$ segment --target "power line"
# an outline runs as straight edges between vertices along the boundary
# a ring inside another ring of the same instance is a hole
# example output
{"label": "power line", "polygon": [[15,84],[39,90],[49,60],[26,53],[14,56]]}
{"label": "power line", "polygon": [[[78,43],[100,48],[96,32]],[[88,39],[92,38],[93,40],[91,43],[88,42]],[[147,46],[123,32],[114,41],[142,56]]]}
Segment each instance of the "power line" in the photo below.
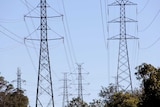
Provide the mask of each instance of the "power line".
{"label": "power line", "polygon": [[33,6],[26,0],[19,0],[27,7],[29,7],[29,4],[31,8],[30,9],[34,8],[34,6]]}
{"label": "power line", "polygon": [[[27,8],[29,12],[33,9],[34,11],[36,8],[33,6],[26,0],[22,1],[24,0],[20,0]],[[35,12],[37,14],[39,14],[37,9],[37,13]]]}
{"label": "power line", "polygon": [[[72,52],[75,62],[77,62],[76,54],[75,53],[72,40],[69,27],[68,20],[65,7],[64,2],[64,0],[62,0],[62,4],[65,17],[66,25],[68,27],[65,27],[65,24],[63,20],[64,29],[67,29],[65,31],[66,33],[68,46],[69,50],[73,50],[72,51]],[[69,41],[70,39],[70,43],[69,45]],[[68,33],[67,34],[67,32],[68,32]],[[69,39],[69,40],[68,41],[68,39]],[[71,48],[72,49],[70,49],[70,48]],[[70,51],[70,53],[71,53],[71,52]],[[71,58],[72,58],[72,57],[71,56]],[[73,65],[74,65],[74,64],[73,63]]]}
{"label": "power line", "polygon": [[37,74],[36,70],[37,72],[37,70],[32,58],[28,48],[26,45],[25,43],[25,45],[26,49],[30,59],[35,72]]}
{"label": "power line", "polygon": [[[106,37],[107,35],[105,31],[107,28],[105,25],[107,25],[103,22],[105,22],[104,19],[103,11],[103,7],[102,4],[103,4],[102,0],[100,0],[100,9],[101,13],[100,11],[101,15],[101,18],[102,22],[101,20],[102,24],[103,36],[106,52],[107,50],[107,53],[108,57],[107,55],[108,59],[107,61],[109,62],[107,62],[108,66],[107,69],[108,67],[108,85],[110,82],[110,58],[108,44],[109,40],[108,43]],[[107,14],[107,10],[108,0],[106,1],[107,0],[104,1],[105,7],[104,5],[105,12],[105,16],[106,20],[108,19]],[[107,22],[108,21],[106,21],[106,22]],[[105,29],[105,27],[106,27],[106,28]]]}
{"label": "power line", "polygon": [[142,49],[148,49],[153,47],[156,43],[160,41],[160,37],[156,39],[153,43],[148,46],[144,48],[139,48]]}
{"label": "power line", "polygon": [[22,40],[23,40],[23,38],[14,33],[5,27],[1,25],[0,26],[1,27],[6,30],[6,31],[10,33],[16,37]]}
{"label": "power line", "polygon": [[148,25],[149,26],[147,26],[143,29],[138,31],[141,32],[142,32],[146,30],[151,27],[151,26],[159,15],[160,13],[160,8],[152,20]]}
{"label": "power line", "polygon": [[71,71],[71,67],[68,55],[67,50],[64,42],[63,44],[64,48],[67,61],[69,67],[70,73]]}
{"label": "power line", "polygon": [[144,10],[147,6],[150,0],[147,0],[144,6],[138,13],[139,15],[143,10],[144,12]]}
{"label": "power line", "polygon": [[[106,36],[105,32],[105,28],[104,19],[103,13],[102,9],[103,11],[102,7],[103,9],[102,4],[102,0],[100,0],[100,4],[101,16],[102,23],[103,35],[105,45],[106,51],[107,49]],[[106,10],[106,9],[105,8],[105,10]]]}
{"label": "power line", "polygon": [[1,31],[0,31],[2,34],[16,42],[20,44],[24,45],[24,43],[20,41],[19,41],[7,34]]}
{"label": "power line", "polygon": [[[21,45],[24,45],[23,38],[14,33],[5,27],[4,26],[0,25],[1,28],[3,28],[6,31],[11,34],[11,35],[10,35],[3,31],[0,30],[0,33],[1,33],[10,39],[16,42],[17,43],[21,44]],[[18,40],[16,38],[21,39],[21,40]],[[11,35],[13,35],[12,37]],[[15,37],[17,37],[15,38]],[[13,37],[14,36],[14,37]]]}
{"label": "power line", "polygon": [[0,19],[0,22],[3,23],[15,23],[23,21],[23,19]]}

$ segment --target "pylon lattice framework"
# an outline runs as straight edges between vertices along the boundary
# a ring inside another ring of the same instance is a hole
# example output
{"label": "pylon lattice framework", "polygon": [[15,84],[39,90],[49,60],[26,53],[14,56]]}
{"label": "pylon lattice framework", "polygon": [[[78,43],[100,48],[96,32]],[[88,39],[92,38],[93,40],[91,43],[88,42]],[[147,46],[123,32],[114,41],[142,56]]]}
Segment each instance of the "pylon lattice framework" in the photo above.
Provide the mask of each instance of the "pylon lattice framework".
{"label": "pylon lattice framework", "polygon": [[120,17],[115,19],[111,21],[108,22],[111,23],[119,23],[120,25],[120,33],[116,36],[114,36],[108,39],[109,40],[119,40],[119,45],[118,60],[116,81],[117,87],[117,91],[121,91],[119,90],[125,91],[130,88],[131,92],[133,90],[132,85],[131,73],[129,59],[128,51],[127,40],[130,39],[139,39],[133,36],[128,35],[127,32],[126,23],[129,22],[138,22],[130,18],[127,18],[126,15],[126,6],[132,5],[136,5],[136,4],[131,2],[128,0],[116,0],[115,2],[107,6],[119,6],[120,8]]}
{"label": "pylon lattice framework", "polygon": [[26,82],[26,81],[21,78],[21,72],[20,68],[17,68],[17,79],[12,81],[13,82],[17,82],[17,90],[19,91],[23,90],[22,89],[21,85],[23,81],[23,83]]}
{"label": "pylon lattice framework", "polygon": [[64,79],[63,80],[64,82],[63,86],[64,84],[63,89],[63,98],[62,107],[65,107],[69,105],[69,101],[68,94],[69,96],[68,91],[68,82],[67,73],[64,73]]}
{"label": "pylon lattice framework", "polygon": [[47,29],[48,25],[47,27],[47,5],[46,0],[40,0],[40,26],[39,28],[41,36],[40,41],[40,51],[39,60],[38,77],[37,87],[36,102],[36,107],[54,107],[53,89],[52,84],[52,80],[50,64],[49,51],[48,46]]}
{"label": "pylon lattice framework", "polygon": [[79,97],[82,101],[83,103],[83,92],[82,89],[83,91],[82,84],[82,74],[81,70],[82,68],[82,64],[77,64],[78,68],[78,99]]}
{"label": "pylon lattice framework", "polygon": [[22,82],[21,75],[20,68],[17,68],[17,89],[21,90],[21,80]]}

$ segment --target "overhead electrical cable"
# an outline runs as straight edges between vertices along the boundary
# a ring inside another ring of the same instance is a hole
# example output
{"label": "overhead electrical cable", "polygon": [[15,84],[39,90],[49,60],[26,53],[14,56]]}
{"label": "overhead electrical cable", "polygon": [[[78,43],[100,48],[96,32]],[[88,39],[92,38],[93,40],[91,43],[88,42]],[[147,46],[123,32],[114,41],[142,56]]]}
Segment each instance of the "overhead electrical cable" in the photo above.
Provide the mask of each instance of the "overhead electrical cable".
{"label": "overhead electrical cable", "polygon": [[[71,49],[69,45],[69,40],[68,39],[66,36],[66,41],[68,46],[68,49],[69,53],[68,51],[71,61],[71,62],[74,67],[74,63],[73,58],[71,53]],[[63,24],[64,30],[66,35],[67,36],[67,33],[66,28],[63,20]],[[71,71],[70,70],[70,72],[71,72]]]}
{"label": "overhead electrical cable", "polygon": [[33,6],[28,2],[25,0],[20,0],[27,8],[29,3],[31,7],[34,8],[34,6]]}
{"label": "overhead electrical cable", "polygon": [[[2,28],[11,34],[11,35],[8,34],[2,31],[0,31],[2,34],[11,39],[18,43],[22,44],[23,45],[25,44],[21,41],[23,41],[23,38],[22,38],[8,29],[5,27],[1,25],[0,26]],[[19,40],[18,40],[11,36],[12,35],[16,36],[14,37],[21,39]]]}
{"label": "overhead electrical cable", "polygon": [[[31,22],[33,27],[34,27],[35,30],[31,33],[30,32],[28,25],[26,21],[27,20],[24,20],[25,22],[26,27],[29,35],[28,36],[28,37],[33,33],[35,32],[38,37],[37,28],[35,26],[33,19],[31,17]],[[36,56],[38,57],[38,50],[36,50],[36,47],[34,42],[32,40],[31,42],[34,48]],[[31,4],[27,2],[27,0],[24,1],[26,2],[24,2],[29,12],[30,10],[29,4],[30,5],[34,8]],[[24,17],[25,19],[25,16]]]}
{"label": "overhead electrical cable", "polygon": [[147,6],[150,0],[147,0],[144,6],[138,13],[139,15],[143,10],[144,12],[144,10]]}
{"label": "overhead electrical cable", "polygon": [[103,34],[104,41],[106,50],[107,50],[107,46],[106,39],[105,29],[104,18],[103,13],[102,0],[100,0],[100,3],[101,15],[102,24]]}
{"label": "overhead electrical cable", "polygon": [[[109,65],[110,61],[109,59],[110,55],[109,57],[109,51],[108,47],[107,38],[106,39],[107,33],[106,35],[105,28],[106,30],[108,29],[104,27],[106,26],[105,25],[109,26],[107,24],[107,18],[108,20],[107,13],[107,8],[108,0],[107,1],[106,3],[106,0],[104,2],[105,6],[104,4],[104,8],[105,12],[104,11],[105,15],[104,17],[103,12],[103,8],[102,4],[103,4],[102,0],[100,0],[100,5],[101,17],[102,27],[103,33],[103,37],[105,45],[105,48],[107,52],[108,57],[107,55],[108,59],[107,61],[108,67],[107,66],[108,70],[108,85],[110,82],[110,63]],[[103,22],[105,22],[104,19],[105,17],[106,19],[106,23]]]}
{"label": "overhead electrical cable", "polygon": [[64,48],[67,61],[69,68],[70,72],[71,71],[71,67],[68,54],[67,51],[67,49],[65,45],[65,42],[63,42],[63,44]]}
{"label": "overhead electrical cable", "polygon": [[[24,38],[24,43],[29,57],[32,65],[34,69],[35,73],[37,73],[37,69],[33,61],[32,57],[28,48],[28,46],[25,41],[26,38]],[[33,8],[35,7],[31,6],[31,5],[30,3],[31,8],[29,6],[29,2],[28,4],[27,0],[22,1],[24,0],[19,0],[27,7],[28,11],[30,11],[32,7]],[[26,37],[28,37],[33,33],[37,31],[35,30],[34,32],[30,33],[30,31],[28,25],[27,26],[26,20],[25,20],[24,20],[27,31],[29,35]],[[36,54],[38,57],[38,52],[36,50],[35,44],[31,41],[32,44]],[[32,24],[33,24],[33,20],[31,19],[32,20]],[[25,15],[24,18],[25,19]],[[31,47],[30,45],[29,47]]]}
{"label": "overhead electrical cable", "polygon": [[52,7],[50,7],[51,9],[61,16],[64,16],[62,14]]}
{"label": "overhead electrical cable", "polygon": [[76,54],[75,53],[72,40],[69,27],[68,20],[66,13],[65,5],[64,4],[64,0],[62,0],[62,4],[64,12],[65,18],[67,29],[66,30],[68,31],[69,41],[70,39],[70,43],[69,47],[71,44],[71,47],[73,55],[75,62],[77,62]]}
{"label": "overhead electrical cable", "polygon": [[[70,66],[69,64],[70,68],[69,66],[70,70],[70,72],[72,80],[72,83],[75,84],[75,80],[72,74],[73,71],[74,73],[76,68],[75,65],[76,62],[77,64],[77,60],[75,52],[73,45],[73,44],[70,31],[69,27],[68,20],[66,13],[66,9],[64,4],[64,0],[62,0],[62,4],[63,10],[65,16],[64,20],[62,19],[64,29],[66,37],[66,41],[68,49],[68,54],[67,52],[67,49],[65,49],[67,57],[69,56],[67,55],[69,54],[71,62]],[[71,65],[71,63],[74,70],[72,71]],[[75,85],[74,88],[76,88]],[[65,46],[64,48],[66,48]]]}
{"label": "overhead electrical cable", "polygon": [[23,38],[14,33],[5,27],[1,25],[0,26],[1,27],[6,30],[6,31],[10,33],[16,37],[22,40],[23,40]]}
{"label": "overhead electrical cable", "polygon": [[0,19],[0,22],[3,23],[15,23],[23,21],[23,19]]}
{"label": "overhead electrical cable", "polygon": [[24,43],[20,41],[19,41],[7,34],[2,31],[0,31],[0,33],[1,33],[7,37],[15,41],[16,42],[21,44],[24,45]]}
{"label": "overhead electrical cable", "polygon": [[25,44],[26,49],[30,59],[35,72],[36,73],[37,73],[37,69],[34,63],[29,50],[27,45]]}
{"label": "overhead electrical cable", "polygon": [[149,26],[147,26],[143,29],[138,31],[141,32],[142,32],[146,30],[151,27],[151,26],[156,19],[159,15],[160,13],[160,8],[152,20],[148,25]]}
{"label": "overhead electrical cable", "polygon": [[65,38],[64,37],[55,31],[51,29],[50,30],[61,38]]}
{"label": "overhead electrical cable", "polygon": [[[107,28],[106,27],[107,31],[108,39],[110,35],[109,32],[109,22],[108,24],[109,20],[109,6],[108,8],[109,1],[107,0],[105,0],[105,14],[106,18]],[[109,40],[107,40],[107,50],[108,50],[107,54],[108,60],[107,59],[108,67],[107,66],[108,69],[108,84],[110,84],[110,55],[109,44]]]}
{"label": "overhead electrical cable", "polygon": [[144,48],[139,48],[142,49],[148,49],[153,47],[156,43],[160,41],[160,37],[156,39],[153,43],[148,46]]}
{"label": "overhead electrical cable", "polygon": [[33,6],[26,0],[22,1],[24,0],[19,0],[27,7],[28,11],[31,11],[32,9],[37,11],[37,13],[35,12],[37,14],[39,14],[38,10],[36,10],[37,6],[36,8]]}

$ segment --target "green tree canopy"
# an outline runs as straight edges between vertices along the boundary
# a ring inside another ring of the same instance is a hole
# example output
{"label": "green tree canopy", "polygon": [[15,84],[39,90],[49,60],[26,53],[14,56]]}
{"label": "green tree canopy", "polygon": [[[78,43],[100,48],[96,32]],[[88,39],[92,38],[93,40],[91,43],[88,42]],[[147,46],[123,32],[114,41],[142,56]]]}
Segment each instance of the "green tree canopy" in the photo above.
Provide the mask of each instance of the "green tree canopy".
{"label": "green tree canopy", "polygon": [[24,92],[22,90],[16,89],[14,88],[12,84],[8,84],[10,83],[5,80],[4,81],[4,77],[0,76],[0,107],[27,107],[28,103],[28,97],[26,96],[24,96]]}
{"label": "green tree canopy", "polygon": [[139,102],[139,99],[136,93],[138,92],[134,91],[134,93],[130,92],[125,92],[119,91],[121,92],[116,92],[116,86],[112,85],[114,84],[109,84],[111,85],[107,87],[109,88],[106,88],[102,87],[102,89],[99,94],[99,96],[103,98],[103,102],[107,103],[104,105],[107,107],[137,107],[137,103]]}
{"label": "green tree canopy", "polygon": [[142,95],[140,99],[140,102],[138,104],[139,107],[159,107],[160,103],[160,68],[156,68],[150,64],[143,63],[143,64],[137,67],[136,66],[137,72],[135,73],[136,75],[138,80],[142,80],[141,86],[142,90]]}
{"label": "green tree canopy", "polygon": [[66,107],[88,107],[88,105],[85,101],[81,100],[78,96],[77,98],[74,98],[70,101],[68,106]]}

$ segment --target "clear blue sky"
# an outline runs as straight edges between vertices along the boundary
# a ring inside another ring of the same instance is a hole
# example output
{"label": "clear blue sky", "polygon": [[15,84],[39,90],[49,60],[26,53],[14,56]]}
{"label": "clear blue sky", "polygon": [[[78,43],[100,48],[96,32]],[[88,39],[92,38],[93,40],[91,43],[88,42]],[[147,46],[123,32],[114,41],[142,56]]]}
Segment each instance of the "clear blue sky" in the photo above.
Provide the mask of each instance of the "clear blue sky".
{"label": "clear blue sky", "polygon": [[[59,80],[63,79],[63,72],[77,72],[76,63],[84,63],[82,72],[89,72],[89,76],[84,74],[84,83],[90,83],[90,85],[84,85],[84,94],[91,94],[83,97],[88,102],[93,100],[91,99],[99,99],[98,94],[102,86],[106,86],[110,83],[115,83],[116,70],[118,50],[118,41],[110,41],[107,49],[106,50],[104,39],[101,13],[100,0],[83,0],[79,1],[73,0],[64,0],[65,12],[63,6],[62,1],[56,0],[48,0],[48,4],[52,7],[49,11],[49,15],[56,15],[55,10],[64,15],[64,21],[60,18],[53,19],[49,19],[49,25],[52,30],[50,34],[50,38],[58,37],[62,36],[65,38],[64,45],[62,40],[49,42],[50,47],[50,51],[52,74],[53,80],[54,94],[55,106],[60,107],[62,103],[63,82]],[[3,0],[0,4],[0,38],[1,36],[0,43],[1,43],[0,48],[0,70],[1,74],[4,78],[10,82],[16,79],[17,66],[21,68],[22,75],[22,79],[26,80],[25,84],[22,83],[22,88],[26,90],[25,92],[29,99],[31,107],[35,106],[36,87],[37,79],[38,57],[39,47],[38,42],[25,41],[27,46],[25,46],[23,38],[28,36],[32,32],[39,26],[39,19],[34,19],[32,20],[28,18],[24,21],[24,16],[33,8],[39,3],[39,0],[28,0],[28,9],[25,0],[16,0],[12,1],[8,0]],[[137,3],[137,14],[136,11],[136,7],[130,8],[129,7],[130,11],[129,15],[135,14],[134,18],[138,17],[137,18],[138,22],[138,33],[132,31],[132,26],[129,33],[135,34],[139,39],[129,42],[129,51],[132,74],[133,83],[134,87],[138,87],[138,83],[135,79],[134,74],[136,66],[144,62],[153,64],[155,67],[159,67],[159,53],[160,40],[160,32],[159,28],[160,20],[160,10],[159,6],[160,2],[159,0],[132,0],[132,2]],[[109,20],[116,16],[117,10],[112,9],[109,14]],[[69,88],[69,92],[76,93],[77,86],[73,85],[69,85],[70,89]],[[39,34],[38,29],[36,33],[35,31],[30,37],[37,38]],[[108,24],[104,23],[105,27],[105,39],[109,37],[106,27]],[[66,36],[64,32],[63,22],[65,23],[65,27],[70,30],[68,31]],[[76,78],[73,74],[70,78],[72,83],[76,82]],[[102,0],[102,11],[104,17],[105,15],[104,5],[104,0]],[[31,14],[36,16],[38,15],[37,10],[34,10]],[[115,0],[108,0],[109,3],[111,3]],[[75,96],[69,96],[70,99]],[[15,86],[16,88],[16,83],[13,83]],[[105,23],[108,19],[104,20]],[[56,35],[57,32],[60,36]]]}

